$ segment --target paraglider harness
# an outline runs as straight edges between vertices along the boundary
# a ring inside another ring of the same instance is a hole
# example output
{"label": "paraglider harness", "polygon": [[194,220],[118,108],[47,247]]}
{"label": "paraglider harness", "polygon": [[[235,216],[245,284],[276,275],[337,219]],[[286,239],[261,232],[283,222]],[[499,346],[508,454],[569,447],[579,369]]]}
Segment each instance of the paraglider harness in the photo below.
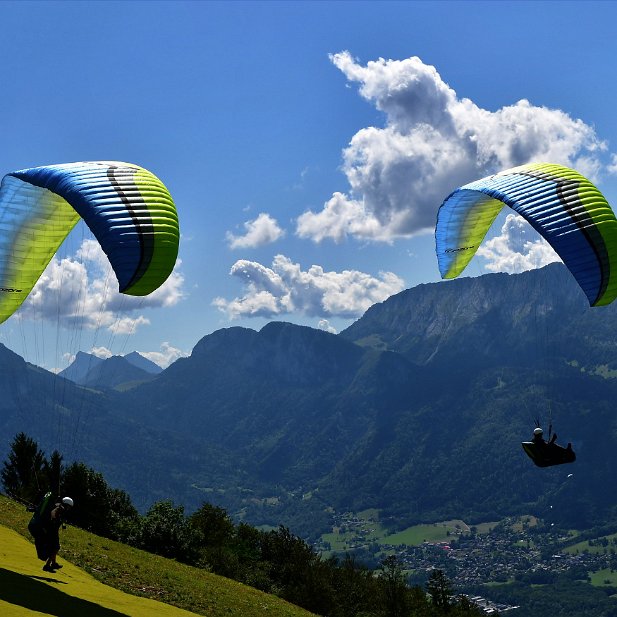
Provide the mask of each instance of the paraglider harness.
{"label": "paraglider harness", "polygon": [[[557,435],[552,431],[552,421],[549,425],[548,440],[544,442],[544,439],[522,442],[522,446],[525,452],[532,460],[537,467],[546,467],[568,463],[572,463],[577,459],[570,442],[565,448],[556,443]],[[538,419],[536,419],[536,427],[540,429],[540,424]]]}

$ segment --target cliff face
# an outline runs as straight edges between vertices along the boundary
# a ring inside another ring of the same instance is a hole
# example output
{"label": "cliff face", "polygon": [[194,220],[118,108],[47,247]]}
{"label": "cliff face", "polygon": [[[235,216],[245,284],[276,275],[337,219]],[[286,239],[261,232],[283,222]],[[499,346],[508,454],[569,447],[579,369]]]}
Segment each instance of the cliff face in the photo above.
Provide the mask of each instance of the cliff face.
{"label": "cliff face", "polygon": [[600,347],[606,347],[606,340],[598,347],[597,341],[604,339],[616,317],[616,308],[612,306],[590,309],[583,293],[563,265],[553,264],[542,269],[515,275],[496,274],[473,278],[465,278],[420,286],[404,291],[369,309],[364,316],[341,333],[341,337],[359,344],[384,348],[399,352],[415,363],[421,365],[437,362],[456,364],[470,361],[491,364],[497,361],[510,365],[526,366],[536,363],[545,357],[561,353],[565,343],[582,334],[589,340],[580,350],[585,364],[592,358],[599,357]]}

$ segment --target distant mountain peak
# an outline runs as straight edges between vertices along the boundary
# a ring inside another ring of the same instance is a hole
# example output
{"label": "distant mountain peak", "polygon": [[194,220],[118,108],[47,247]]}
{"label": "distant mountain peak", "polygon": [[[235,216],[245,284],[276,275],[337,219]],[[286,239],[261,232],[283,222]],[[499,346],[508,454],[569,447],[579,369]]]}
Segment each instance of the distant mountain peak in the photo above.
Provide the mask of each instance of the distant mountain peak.
{"label": "distant mountain peak", "polygon": [[154,378],[154,374],[132,364],[126,357],[120,356],[111,356],[111,357],[96,365],[87,375],[82,385],[97,388],[106,388],[113,389],[126,384],[140,383]]}
{"label": "distant mountain peak", "polygon": [[131,364],[149,373],[156,374],[160,373],[163,369],[159,365],[152,361],[146,358],[138,352],[134,351],[124,356],[125,360],[126,360]]}
{"label": "distant mountain peak", "polygon": [[59,376],[66,378],[78,384],[83,384],[86,379],[89,372],[105,360],[97,356],[80,351],[78,351],[73,362],[65,369],[59,372]]}
{"label": "distant mountain peak", "polygon": [[59,373],[59,375],[80,385],[113,387],[128,381],[142,381],[148,379],[162,371],[161,367],[147,359],[137,352],[133,352],[124,356],[112,356],[108,358],[101,358],[92,354],[79,351],[71,365]]}

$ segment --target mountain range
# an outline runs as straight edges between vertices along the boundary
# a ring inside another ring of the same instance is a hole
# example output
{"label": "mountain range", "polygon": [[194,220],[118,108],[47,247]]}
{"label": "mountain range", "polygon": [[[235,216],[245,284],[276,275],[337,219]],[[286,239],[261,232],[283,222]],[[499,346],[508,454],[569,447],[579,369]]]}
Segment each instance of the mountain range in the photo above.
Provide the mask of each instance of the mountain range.
{"label": "mountain range", "polygon": [[160,367],[137,352],[132,352],[124,356],[112,356],[108,358],[101,358],[94,355],[79,351],[74,360],[67,368],[59,372],[59,376],[66,378],[80,385],[95,387],[112,388],[130,387],[136,383],[150,380],[155,375],[163,371]]}
{"label": "mountain range", "polygon": [[[0,384],[5,397],[0,403],[0,428],[8,441],[23,429],[49,450],[59,448],[67,458],[79,458],[103,473],[111,484],[126,489],[142,509],[156,500],[170,498],[191,510],[207,500],[254,524],[285,524],[308,538],[329,527],[333,513],[378,508],[392,527],[456,517],[478,523],[512,514],[535,513],[579,528],[617,515],[611,489],[617,469],[617,428],[613,401],[617,394],[617,306],[591,308],[564,266],[555,263],[542,269],[514,275],[496,274],[423,285],[404,291],[373,307],[340,335],[275,321],[258,331],[237,327],[223,329],[201,338],[191,353],[163,371],[141,379],[96,384],[85,377],[93,371],[79,372],[81,385],[28,364],[6,348],[0,348]],[[551,419],[561,442],[571,441],[578,456],[576,464],[548,469],[535,468],[519,444],[530,436],[537,418],[546,428]]]}

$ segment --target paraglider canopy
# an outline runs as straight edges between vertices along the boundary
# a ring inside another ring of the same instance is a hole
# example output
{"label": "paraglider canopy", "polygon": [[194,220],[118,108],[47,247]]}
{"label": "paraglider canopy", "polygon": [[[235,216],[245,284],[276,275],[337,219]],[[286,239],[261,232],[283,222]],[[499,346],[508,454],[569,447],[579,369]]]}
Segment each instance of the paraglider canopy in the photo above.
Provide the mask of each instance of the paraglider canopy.
{"label": "paraglider canopy", "polygon": [[455,190],[439,208],[435,233],[437,257],[442,278],[455,278],[463,271],[474,255],[493,222],[504,206],[508,206],[527,220],[549,243],[563,261],[585,293],[591,306],[607,305],[617,297],[617,219],[602,193],[586,178],[574,170],[558,165],[546,163],[533,163],[510,169],[465,185]]}
{"label": "paraglider canopy", "polygon": [[120,162],[95,161],[43,166],[9,173],[3,179],[0,188],[0,322],[4,321],[18,309],[30,292],[64,239],[81,217],[104,249],[117,278],[121,293],[138,296],[147,295],[162,285],[174,268],[178,252],[179,232],[177,212],[169,191],[154,174],[136,165]]}

